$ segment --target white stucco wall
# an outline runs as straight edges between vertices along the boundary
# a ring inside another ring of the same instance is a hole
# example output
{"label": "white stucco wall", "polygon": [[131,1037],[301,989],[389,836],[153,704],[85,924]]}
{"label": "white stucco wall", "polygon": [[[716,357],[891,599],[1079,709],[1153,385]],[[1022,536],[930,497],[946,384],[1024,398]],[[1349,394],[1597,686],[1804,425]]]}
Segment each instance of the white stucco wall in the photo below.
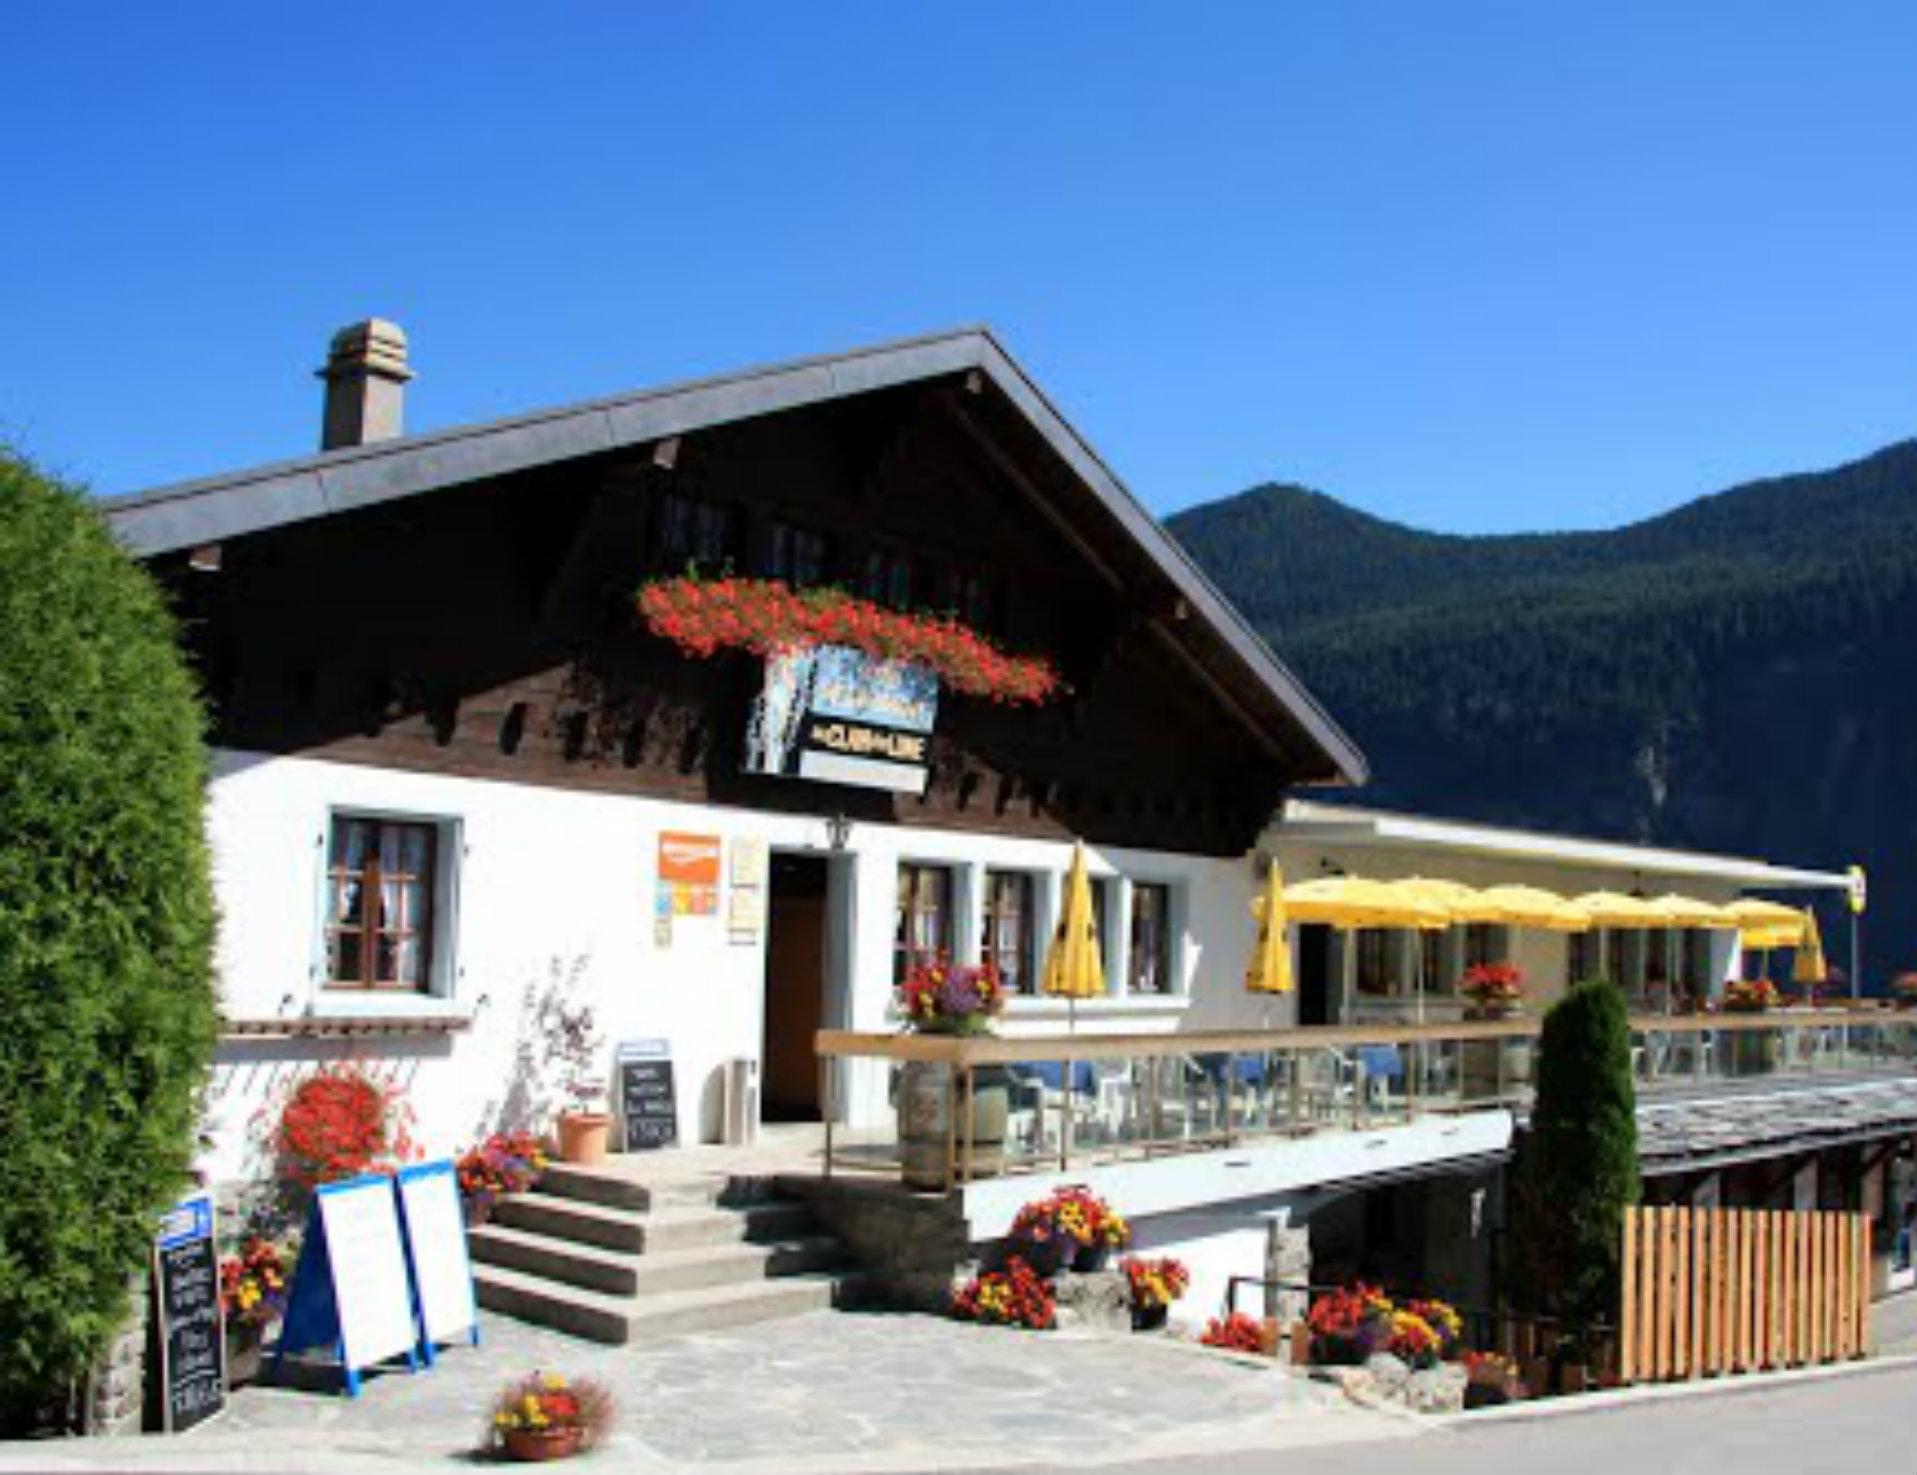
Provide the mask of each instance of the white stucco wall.
{"label": "white stucco wall", "polygon": [[[217,961],[226,1015],[249,1020],[356,1012],[466,1014],[471,1028],[446,1038],[411,1037],[374,1044],[234,1042],[224,1046],[211,1100],[215,1145],[209,1166],[218,1178],[242,1174],[260,1102],[301,1063],[346,1053],[383,1060],[408,1087],[425,1147],[452,1151],[493,1126],[512,1082],[523,1006],[542,979],[573,969],[609,1040],[664,1037],[672,1043],[684,1141],[716,1140],[720,1125],[719,1075],[726,1060],[760,1052],[765,962],[764,933],[749,947],[728,941],[724,915],[675,919],[670,947],[656,946],[652,921],[658,835],[667,829],[766,841],[772,849],[827,853],[831,844],[823,818],[720,808],[303,759],[216,753],[209,822],[222,924]],[[331,814],[342,809],[445,821],[457,825],[456,908],[437,945],[452,948],[446,998],[380,997],[321,988],[322,875]],[[987,865],[1036,873],[1039,937],[1048,935],[1070,849],[1066,844],[856,823],[840,860],[849,879],[839,925],[850,941],[838,978],[827,977],[827,1024],[868,1030],[892,1029],[891,976],[897,865],[903,858],[958,866],[958,953],[977,956],[977,894]],[[1242,992],[1242,976],[1252,943],[1250,862],[1097,848],[1089,852],[1093,874],[1171,883],[1182,936],[1174,951],[1176,996],[1101,1001],[1078,1008],[1080,1029],[1151,1031],[1255,1024],[1267,1008]],[[875,1068],[846,1085],[853,1122],[875,1126],[887,1117],[884,1074]],[[1005,1032],[1049,1032],[1061,1026],[1062,1007],[1047,1000],[1013,1001]],[[1107,971],[1122,976],[1122,944]]]}

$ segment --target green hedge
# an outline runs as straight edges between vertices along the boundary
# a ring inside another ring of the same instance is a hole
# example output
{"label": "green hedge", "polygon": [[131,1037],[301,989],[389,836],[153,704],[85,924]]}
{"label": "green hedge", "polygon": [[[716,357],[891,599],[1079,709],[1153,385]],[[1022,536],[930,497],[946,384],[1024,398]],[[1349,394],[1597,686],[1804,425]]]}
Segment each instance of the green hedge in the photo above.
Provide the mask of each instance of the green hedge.
{"label": "green hedge", "polygon": [[1623,992],[1606,981],[1579,982],[1546,1014],[1539,1043],[1536,1094],[1529,1128],[1519,1148],[1516,1190],[1516,1251],[1522,1309],[1562,1317],[1575,1332],[1599,1321],[1615,1325],[1618,1316],[1622,1227],[1625,1208],[1638,1199],[1637,1133],[1628,1018]]}
{"label": "green hedge", "polygon": [[12,1426],[86,1370],[124,1321],[128,1276],[144,1264],[157,1211],[182,1188],[194,1147],[198,1101],[216,1033],[211,971],[213,908],[202,822],[205,784],[202,710],[176,641],[175,624],[153,580],[119,547],[87,500],[0,447],[0,1032],[0,1419]]}

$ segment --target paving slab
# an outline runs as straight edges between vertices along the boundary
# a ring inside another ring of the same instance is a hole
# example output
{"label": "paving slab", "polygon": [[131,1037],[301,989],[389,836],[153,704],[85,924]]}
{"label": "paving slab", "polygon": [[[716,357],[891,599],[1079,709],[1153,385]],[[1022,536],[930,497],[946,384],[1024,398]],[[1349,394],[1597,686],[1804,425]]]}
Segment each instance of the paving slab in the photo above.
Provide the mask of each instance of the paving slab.
{"label": "paving slab", "polygon": [[482,1346],[450,1348],[430,1373],[375,1375],[358,1400],[288,1388],[245,1388],[217,1423],[178,1439],[86,1440],[0,1446],[0,1470],[438,1470],[473,1462],[491,1396],[504,1381],[534,1368],[597,1377],[611,1386],[621,1406],[616,1434],[580,1465],[642,1472],[694,1470],[706,1475],[768,1475],[775,1471],[894,1471],[1067,1462],[1079,1467],[1204,1450],[1207,1454],[1411,1435],[1417,1426],[1353,1406],[1326,1386],[1154,1337],[1100,1337],[974,1327],[923,1316],[820,1312],[754,1328],[611,1348],[489,1315],[482,1325]]}

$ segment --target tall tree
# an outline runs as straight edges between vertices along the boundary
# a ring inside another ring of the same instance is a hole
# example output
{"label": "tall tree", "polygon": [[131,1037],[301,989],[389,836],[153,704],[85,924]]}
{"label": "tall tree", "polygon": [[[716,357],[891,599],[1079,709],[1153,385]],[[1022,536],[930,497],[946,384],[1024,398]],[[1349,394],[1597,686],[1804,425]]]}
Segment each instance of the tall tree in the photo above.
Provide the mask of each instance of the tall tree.
{"label": "tall tree", "polygon": [[185,1185],[215,1029],[211,966],[214,914],[204,833],[203,712],[175,640],[175,625],[152,581],[117,544],[87,500],[0,447],[0,1029],[0,1349],[0,1427],[17,1427],[89,1368],[127,1316],[129,1280],[143,1265],[159,1209]]}
{"label": "tall tree", "polygon": [[1524,1307],[1561,1318],[1576,1335],[1597,1322],[1615,1323],[1619,1312],[1621,1238],[1625,1210],[1638,1200],[1637,1133],[1627,1011],[1621,989],[1598,979],[1577,984],[1545,1016],[1538,1049],[1536,1092],[1529,1127],[1519,1148],[1515,1201],[1516,1258]]}

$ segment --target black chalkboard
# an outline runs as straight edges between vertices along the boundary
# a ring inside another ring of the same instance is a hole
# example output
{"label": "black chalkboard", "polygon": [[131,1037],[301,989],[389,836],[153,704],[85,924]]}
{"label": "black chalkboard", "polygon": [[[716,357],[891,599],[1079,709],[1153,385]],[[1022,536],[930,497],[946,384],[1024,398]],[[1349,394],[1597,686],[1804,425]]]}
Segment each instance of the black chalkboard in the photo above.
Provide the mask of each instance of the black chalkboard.
{"label": "black chalkboard", "polygon": [[670,1048],[665,1040],[622,1043],[617,1054],[617,1099],[622,1127],[622,1148],[629,1153],[677,1146],[677,1108]]}
{"label": "black chalkboard", "polygon": [[154,1341],[160,1353],[159,1400],[162,1427],[169,1432],[182,1432],[220,1413],[225,1407],[226,1379],[224,1336],[217,1254],[213,1236],[213,1214],[209,1198],[197,1197],[181,1202],[165,1216],[153,1250]]}

